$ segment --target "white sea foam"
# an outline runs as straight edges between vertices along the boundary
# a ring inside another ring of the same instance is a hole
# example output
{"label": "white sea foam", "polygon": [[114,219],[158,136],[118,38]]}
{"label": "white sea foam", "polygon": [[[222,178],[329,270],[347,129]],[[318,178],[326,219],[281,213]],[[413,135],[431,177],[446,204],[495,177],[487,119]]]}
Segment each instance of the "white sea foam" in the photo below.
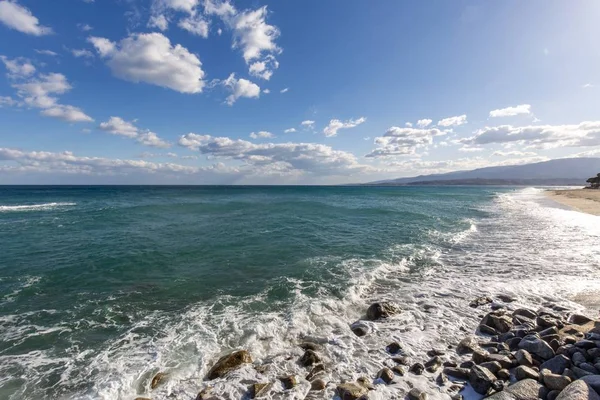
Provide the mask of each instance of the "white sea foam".
{"label": "white sea foam", "polygon": [[0,212],[16,212],[37,211],[41,211],[54,209],[60,207],[75,206],[77,203],[65,202],[52,202],[48,203],[29,205],[0,205]]}
{"label": "white sea foam", "polygon": [[[373,377],[383,365],[392,366],[384,345],[397,340],[415,361],[425,361],[427,349],[452,346],[478,325],[478,313],[468,306],[470,299],[483,294],[507,294],[517,297],[517,302],[505,305],[510,308],[523,306],[536,307],[549,301],[586,313],[584,307],[568,300],[580,291],[598,287],[600,258],[594,251],[600,234],[597,221],[577,212],[553,207],[535,190],[528,189],[501,195],[484,210],[490,218],[469,222],[469,229],[440,239],[440,245],[401,245],[389,247],[383,260],[354,258],[345,259],[324,257],[307,260],[308,264],[320,267],[336,262],[338,267],[330,272],[347,284],[338,295],[316,281],[286,278],[274,282],[274,286],[284,286],[294,297],[292,302],[284,302],[266,312],[252,311],[265,308],[269,289],[252,297],[221,296],[215,302],[195,304],[179,315],[156,311],[147,315],[126,332],[99,351],[81,353],[74,343],[73,358],[52,360],[46,352],[31,353],[11,359],[0,355],[0,366],[8,361],[21,363],[26,378],[31,374],[33,383],[37,366],[62,364],[59,387],[87,389],[65,394],[63,399],[130,399],[143,395],[153,399],[194,398],[200,389],[209,384],[202,381],[208,369],[221,354],[232,349],[244,348],[250,351],[256,363],[270,366],[263,375],[249,365],[210,383],[217,395],[225,399],[241,399],[251,382],[275,382],[270,399],[305,399],[310,385],[304,378],[308,371],[296,364],[303,351],[296,345],[303,340],[319,343],[326,368],[325,380],[331,383],[321,398],[333,398],[336,382],[355,379],[361,376]],[[393,385],[378,384],[369,397],[374,400],[396,398],[412,386],[426,389],[432,399],[449,399],[445,388],[436,386],[427,372],[424,376],[408,375]],[[402,305],[404,312],[383,322],[367,322],[372,332],[361,339],[353,334],[348,325],[360,319],[371,301],[392,300]],[[299,386],[284,394],[277,377],[293,373],[299,377]],[[168,382],[151,391],[148,383],[158,371],[169,372]],[[468,391],[466,399],[476,399],[482,397]]]}

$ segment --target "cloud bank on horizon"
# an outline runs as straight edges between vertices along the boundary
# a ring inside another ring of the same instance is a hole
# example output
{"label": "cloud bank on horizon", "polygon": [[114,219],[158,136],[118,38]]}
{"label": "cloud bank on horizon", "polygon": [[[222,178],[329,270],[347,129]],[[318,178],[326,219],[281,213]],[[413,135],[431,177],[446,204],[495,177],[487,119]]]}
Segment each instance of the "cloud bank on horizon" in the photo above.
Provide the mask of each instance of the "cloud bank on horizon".
{"label": "cloud bank on horizon", "polygon": [[[513,0],[460,5],[439,3],[434,9],[420,4],[377,4],[368,16],[359,4],[345,4],[343,8],[313,0],[296,5],[264,0],[255,3],[227,0],[151,0],[107,1],[63,0],[39,3],[23,0],[0,0],[0,72],[4,78],[0,84],[0,183],[272,183],[295,184],[348,183],[498,165],[522,164],[564,157],[600,157],[600,120],[597,82],[600,78],[600,55],[593,51],[600,28],[590,16],[600,12],[600,5],[593,1],[545,7],[545,24],[536,17],[545,3],[535,0],[526,4]],[[507,18],[515,28],[509,32],[501,28]],[[434,19],[427,27],[419,22],[425,17]],[[318,16],[335,15],[340,17],[329,21]]]}

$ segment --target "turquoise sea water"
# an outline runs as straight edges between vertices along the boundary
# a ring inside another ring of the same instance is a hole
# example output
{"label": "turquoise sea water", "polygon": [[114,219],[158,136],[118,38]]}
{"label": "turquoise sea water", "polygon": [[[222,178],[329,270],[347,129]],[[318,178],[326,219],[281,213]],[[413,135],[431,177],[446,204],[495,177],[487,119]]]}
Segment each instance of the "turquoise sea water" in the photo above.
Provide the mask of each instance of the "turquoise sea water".
{"label": "turquoise sea water", "polygon": [[[591,246],[600,238],[596,222],[570,210],[555,208],[535,189],[471,187],[0,187],[0,399],[132,399],[146,394],[154,399],[193,398],[202,386],[202,377],[220,352],[235,348],[249,348],[257,362],[273,364],[272,377],[299,368],[287,359],[299,352],[294,343],[307,337],[325,344],[332,366],[331,381],[378,368],[364,358],[392,334],[416,349],[430,345],[431,340],[449,340],[454,330],[475,324],[463,303],[470,296],[485,291],[508,291],[523,298],[523,303],[566,297],[597,279],[599,260]],[[406,310],[398,325],[374,326],[371,338],[358,342],[349,328],[372,299],[388,298],[401,302]],[[225,398],[241,398],[249,380],[260,379],[250,369],[216,384],[216,390]],[[157,371],[168,371],[170,381],[152,392],[148,381]],[[302,398],[307,383],[300,382],[296,398]],[[574,285],[564,275],[587,278]]]}

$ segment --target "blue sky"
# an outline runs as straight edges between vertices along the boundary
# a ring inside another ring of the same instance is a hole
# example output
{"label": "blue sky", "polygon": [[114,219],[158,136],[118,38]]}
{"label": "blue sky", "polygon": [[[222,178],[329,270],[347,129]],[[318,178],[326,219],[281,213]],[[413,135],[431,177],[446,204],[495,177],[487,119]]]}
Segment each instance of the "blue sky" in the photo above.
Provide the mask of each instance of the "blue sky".
{"label": "blue sky", "polygon": [[600,53],[598,49],[600,3],[594,0],[573,2],[545,0],[462,1],[323,1],[119,0],[0,0],[0,184],[44,183],[307,184],[348,183],[496,165],[517,164],[571,156],[600,156]]}

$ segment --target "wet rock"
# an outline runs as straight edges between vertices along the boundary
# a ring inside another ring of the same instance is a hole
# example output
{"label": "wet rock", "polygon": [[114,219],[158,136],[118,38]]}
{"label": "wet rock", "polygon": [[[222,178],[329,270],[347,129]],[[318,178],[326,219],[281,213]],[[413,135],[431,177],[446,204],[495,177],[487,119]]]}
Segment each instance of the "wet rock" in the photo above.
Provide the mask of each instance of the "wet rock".
{"label": "wet rock", "polygon": [[560,393],[561,392],[557,390],[553,390],[549,392],[546,398],[546,400],[556,400],[556,399]]}
{"label": "wet rock", "polygon": [[383,368],[376,374],[376,379],[380,379],[387,384],[389,384],[393,381],[395,376],[393,372],[393,371],[388,368]]}
{"label": "wet rock", "polygon": [[344,383],[337,386],[336,391],[341,400],[359,400],[362,396],[366,396],[368,392],[368,389],[358,384],[354,383]]}
{"label": "wet rock", "polygon": [[523,365],[529,367],[533,366],[533,360],[530,353],[527,350],[521,349],[515,353],[515,358],[517,361],[519,365]]}
{"label": "wet rock", "polygon": [[503,391],[506,385],[504,381],[500,380],[497,380],[492,383],[492,390],[496,392],[498,392]]}
{"label": "wet rock", "polygon": [[539,332],[539,335],[542,337],[552,335],[558,335],[559,331],[555,326],[553,326],[548,328],[547,328]]}
{"label": "wet rock", "polygon": [[557,355],[551,359],[546,361],[540,365],[540,370],[542,371],[546,370],[554,374],[562,374],[567,367],[568,369],[571,365],[571,362],[567,356],[561,355]]}
{"label": "wet rock", "polygon": [[307,349],[299,361],[301,365],[305,367],[309,367],[319,363],[321,360],[317,353],[313,350]]}
{"label": "wet rock", "polygon": [[445,360],[442,365],[445,367],[457,367],[457,362],[456,362],[452,360]]}
{"label": "wet rock", "polygon": [[600,375],[590,375],[582,378],[581,380],[585,382],[590,386],[597,392],[600,394]]}
{"label": "wet rock", "polygon": [[587,361],[585,355],[580,352],[576,352],[578,353],[574,353],[571,358],[573,362],[574,365],[578,366],[583,363],[586,363]]}
{"label": "wet rock", "polygon": [[441,349],[431,349],[426,353],[429,357],[440,356],[444,356],[446,353],[446,351]]}
{"label": "wet rock", "polygon": [[496,296],[499,300],[505,303],[511,303],[517,300],[517,298],[513,296],[504,294],[500,294]]}
{"label": "wet rock", "polygon": [[561,391],[565,388],[571,383],[571,379],[569,377],[556,374],[548,373],[543,373],[542,376],[545,386],[552,390],[556,390]]}
{"label": "wet rock", "polygon": [[443,386],[448,382],[448,378],[443,372],[439,374],[438,375],[436,378],[436,382],[439,386]]}
{"label": "wet rock", "polygon": [[491,372],[494,374],[495,374],[502,369],[502,366],[496,361],[490,361],[480,364],[480,366],[486,368]]}
{"label": "wet rock", "polygon": [[252,399],[263,396],[264,395],[269,391],[272,385],[269,383],[255,383],[253,384],[252,384],[249,390],[249,394],[251,399]]}
{"label": "wet rock", "polygon": [[570,369],[571,371],[577,379],[580,379],[586,376],[594,375],[592,373],[575,366],[574,366]]}
{"label": "wet rock", "polygon": [[441,367],[443,360],[438,356],[434,356],[424,364],[425,367],[427,371],[432,373],[436,371]]}
{"label": "wet rock", "polygon": [[239,350],[231,353],[220,358],[217,362],[209,371],[207,375],[207,380],[212,380],[221,377],[225,375],[229,372],[234,370],[242,366],[243,364],[252,363],[252,359],[249,353],[244,350]]}
{"label": "wet rock", "polygon": [[281,382],[285,390],[287,390],[291,389],[297,385],[297,380],[296,376],[290,375],[292,376],[286,376],[278,378]]}
{"label": "wet rock", "polygon": [[464,368],[469,369],[476,365],[472,360],[462,362],[459,366],[460,368]]}
{"label": "wet rock", "polygon": [[472,359],[475,364],[480,364],[484,362],[488,359],[489,353],[481,350],[475,350],[472,355]]}
{"label": "wet rock", "polygon": [[465,380],[467,380],[469,376],[470,370],[469,368],[451,367],[447,367],[443,369],[443,373],[449,376],[460,379]]}
{"label": "wet rock", "polygon": [[523,316],[530,319],[534,319],[537,317],[537,313],[535,311],[523,308],[521,308],[514,311],[513,312],[513,316]]}
{"label": "wet rock", "polygon": [[600,373],[599,372],[594,366],[586,362],[585,363],[581,363],[578,367],[583,370],[595,375],[596,374]]}
{"label": "wet rock", "polygon": [[574,314],[569,317],[568,322],[571,324],[579,325],[583,325],[593,321],[593,320],[585,316],[577,314]]}
{"label": "wet rock", "polygon": [[418,375],[422,375],[425,369],[424,365],[421,363],[415,363],[410,367],[409,371],[414,374]]}
{"label": "wet rock", "polygon": [[321,391],[325,389],[326,387],[326,382],[321,379],[317,379],[313,381],[312,380],[310,390],[313,391]]}
{"label": "wet rock", "polygon": [[514,337],[506,341],[506,343],[511,351],[517,350],[522,338],[518,337]]}
{"label": "wet rock", "polygon": [[402,346],[397,342],[392,342],[386,346],[386,350],[390,353],[392,354],[396,354],[402,350]]}
{"label": "wet rock", "polygon": [[578,380],[568,385],[559,395],[555,400],[600,400],[600,396],[586,383],[584,381]]}
{"label": "wet rock", "polygon": [[426,400],[428,399],[428,395],[424,392],[419,389],[415,388],[414,388],[409,391],[407,398],[410,400]]}
{"label": "wet rock", "polygon": [[552,358],[555,354],[553,349],[549,345],[549,344],[537,337],[533,335],[528,335],[521,340],[518,347],[527,351],[545,360]]}
{"label": "wet rock", "polygon": [[370,380],[365,377],[360,377],[357,379],[357,383],[362,386],[368,389],[369,390],[375,390],[375,388],[373,385]]}
{"label": "wet rock", "polygon": [[498,371],[496,375],[499,379],[506,380],[510,379],[510,371],[506,369],[500,369],[502,370]]}
{"label": "wet rock", "polygon": [[412,360],[407,356],[403,356],[399,357],[395,357],[391,359],[398,364],[402,365],[406,365],[406,366],[410,365]]}
{"label": "wet rock", "polygon": [[481,334],[493,336],[498,334],[498,331],[495,329],[487,325],[480,324],[478,328],[478,329]]}
{"label": "wet rock", "polygon": [[350,328],[355,335],[360,337],[365,336],[371,331],[371,330],[370,326],[361,321],[357,321],[350,326]]}
{"label": "wet rock", "polygon": [[476,339],[472,337],[467,337],[463,339],[462,339],[457,346],[456,350],[459,355],[461,355],[471,353],[475,350],[479,348],[479,345]]}
{"label": "wet rock", "polygon": [[168,378],[168,374],[167,373],[159,372],[152,379],[150,385],[150,389],[154,389],[165,382]]}
{"label": "wet rock", "polygon": [[576,342],[575,345],[576,347],[581,348],[588,350],[589,349],[596,348],[596,342],[589,340],[584,340],[586,339]]}
{"label": "wet rock", "polygon": [[306,380],[311,381],[313,380],[315,376],[316,376],[325,370],[324,366],[321,364],[317,364],[319,365],[314,366],[309,373],[309,374],[306,375]]}
{"label": "wet rock", "polygon": [[539,327],[543,328],[558,327],[556,326],[562,327],[562,321],[558,318],[554,317],[550,315],[541,315],[536,318],[536,323]]}
{"label": "wet rock", "polygon": [[480,326],[485,325],[491,327],[500,333],[504,333],[509,332],[513,325],[512,319],[508,316],[504,315],[501,311],[489,312],[480,322]]}
{"label": "wet rock", "polygon": [[151,400],[150,398],[142,397],[136,397],[135,400]]}
{"label": "wet rock", "polygon": [[558,348],[559,348],[561,344],[559,340],[555,339],[554,339],[549,342],[550,347],[556,352]]}
{"label": "wet rock", "polygon": [[532,379],[533,379],[537,380],[539,377],[539,373],[531,368],[529,367],[524,366],[520,366],[515,369],[514,373],[517,380]]}
{"label": "wet rock", "polygon": [[510,358],[504,355],[500,354],[490,354],[487,358],[488,361],[492,362],[496,362],[500,364],[502,368],[507,368],[505,369],[511,368],[513,363]]}
{"label": "wet rock", "polygon": [[303,342],[299,344],[299,347],[305,350],[307,350],[318,351],[322,349],[322,346],[316,343],[310,342]]}
{"label": "wet rock", "polygon": [[214,400],[215,398],[216,397],[212,396],[212,392],[213,388],[211,387],[206,387],[203,389],[197,394],[196,399],[197,400]]}
{"label": "wet rock", "polygon": [[367,318],[373,321],[390,317],[401,312],[401,309],[396,305],[390,302],[378,302],[372,304],[367,310]]}
{"label": "wet rock", "polygon": [[536,381],[531,379],[524,379],[526,380],[519,381],[505,388],[504,391],[497,393],[486,398],[489,400],[531,400],[544,399],[549,391]]}
{"label": "wet rock", "polygon": [[492,303],[493,300],[490,297],[486,296],[482,296],[476,298],[469,303],[469,307],[475,308]]}
{"label": "wet rock", "polygon": [[480,394],[486,394],[492,386],[492,384],[497,378],[487,369],[480,366],[474,366],[471,370],[469,376],[469,382],[475,391]]}
{"label": "wet rock", "polygon": [[587,352],[588,356],[592,359],[595,359],[600,358],[600,348],[594,348],[587,350]]}
{"label": "wet rock", "polygon": [[398,375],[400,376],[404,376],[405,375],[405,371],[403,367],[399,366],[394,366],[393,368],[392,366],[392,371]]}

